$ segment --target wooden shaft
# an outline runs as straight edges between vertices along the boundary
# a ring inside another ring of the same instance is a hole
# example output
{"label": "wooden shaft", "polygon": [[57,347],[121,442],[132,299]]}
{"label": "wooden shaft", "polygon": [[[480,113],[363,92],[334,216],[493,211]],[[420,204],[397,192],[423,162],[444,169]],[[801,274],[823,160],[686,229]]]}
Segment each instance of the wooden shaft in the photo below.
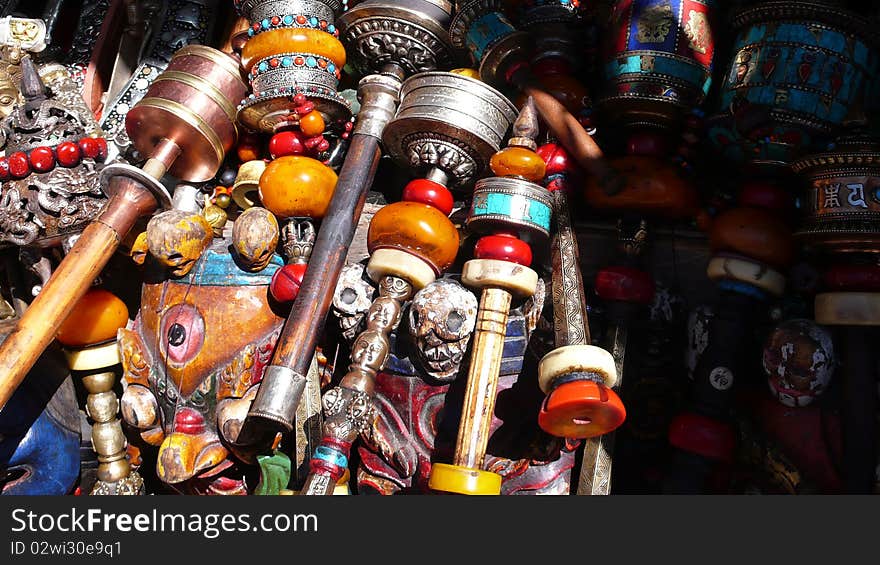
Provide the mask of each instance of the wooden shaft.
{"label": "wooden shaft", "polygon": [[154,197],[136,181],[125,178],[114,178],[110,187],[113,195],[99,218],[89,224],[18,322],[16,327],[0,348],[0,410],[4,406],[43,352],[53,340],[58,329],[100,273],[139,216],[155,210],[158,204]]}
{"label": "wooden shaft", "polygon": [[497,384],[499,376],[507,323],[512,296],[505,290],[494,288],[485,288],[482,293],[475,332],[467,383],[467,387],[453,461],[455,465],[475,469],[481,469],[489,440],[490,428],[495,405]]}

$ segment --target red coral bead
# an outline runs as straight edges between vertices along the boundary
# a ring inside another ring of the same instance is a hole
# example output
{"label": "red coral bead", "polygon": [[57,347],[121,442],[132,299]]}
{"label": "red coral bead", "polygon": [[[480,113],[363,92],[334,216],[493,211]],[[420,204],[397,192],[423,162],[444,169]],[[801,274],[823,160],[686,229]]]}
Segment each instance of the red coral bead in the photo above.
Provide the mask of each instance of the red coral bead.
{"label": "red coral bead", "polygon": [[55,165],[55,158],[51,149],[47,147],[37,147],[30,151],[29,159],[31,168],[38,173],[42,173],[47,172],[53,169]]}
{"label": "red coral bead", "polygon": [[24,178],[30,174],[31,170],[27,155],[23,152],[16,152],[8,156],[9,171],[12,177],[17,178]]}
{"label": "red coral bead", "polygon": [[404,189],[402,196],[402,200],[422,203],[430,205],[440,210],[443,214],[448,216],[452,211],[454,200],[450,191],[443,185],[437,182],[426,179],[416,179],[409,182]]}
{"label": "red coral bead", "polygon": [[681,450],[697,454],[709,459],[729,462],[732,461],[736,445],[736,436],[734,430],[726,423],[696,413],[684,412],[675,417],[670,425],[668,438],[671,445]]}
{"label": "red coral bead", "polygon": [[273,135],[269,142],[269,151],[273,159],[290,155],[301,155],[304,151],[304,146],[302,141],[295,131],[284,131]]}
{"label": "red coral bead", "polygon": [[506,234],[497,234],[480,238],[477,242],[474,255],[479,259],[490,259],[506,261],[516,263],[527,267],[531,265],[532,261],[532,253],[529,245],[525,242],[512,235]]}
{"label": "red coral bead", "polygon": [[0,181],[4,181],[10,179],[10,169],[8,161],[6,157],[0,157]]}
{"label": "red coral bead", "polygon": [[100,152],[100,148],[97,139],[93,138],[84,138],[79,141],[79,145],[83,155],[88,158],[92,158],[93,159],[97,158]]}
{"label": "red coral bead", "polygon": [[546,166],[545,173],[546,176],[561,174],[568,174],[572,173],[576,170],[576,166],[569,155],[562,146],[554,143],[548,143],[537,148],[536,152],[544,161]]}
{"label": "red coral bead", "polygon": [[56,147],[56,154],[58,163],[64,167],[74,167],[79,164],[82,155],[79,147],[76,143],[70,142],[63,142]]}
{"label": "red coral bead", "polygon": [[644,304],[650,304],[653,300],[655,289],[654,281],[648,273],[633,268],[618,266],[612,266],[600,270],[596,277],[595,290],[601,299]]}
{"label": "red coral bead", "polygon": [[97,159],[102,160],[106,159],[108,155],[108,147],[106,139],[102,138],[97,138],[96,140],[98,147],[98,154]]}
{"label": "red coral bead", "polygon": [[285,266],[275,272],[270,283],[270,292],[272,296],[276,301],[284,303],[293,301],[296,297],[300,288],[308,264],[300,263],[292,263]]}
{"label": "red coral bead", "polygon": [[281,18],[278,16],[273,16],[271,19],[271,21],[272,25],[276,26],[280,24]]}

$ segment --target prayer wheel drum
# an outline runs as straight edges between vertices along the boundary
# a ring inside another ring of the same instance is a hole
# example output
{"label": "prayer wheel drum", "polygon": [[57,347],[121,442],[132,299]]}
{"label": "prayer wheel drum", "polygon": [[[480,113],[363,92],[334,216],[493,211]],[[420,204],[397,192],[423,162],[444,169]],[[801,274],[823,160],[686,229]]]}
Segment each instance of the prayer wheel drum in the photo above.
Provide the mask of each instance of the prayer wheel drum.
{"label": "prayer wheel drum", "polygon": [[215,175],[227,151],[236,143],[235,106],[247,93],[247,86],[240,74],[238,63],[226,53],[201,45],[189,45],[176,52],[165,71],[153,82],[146,94],[126,115],[126,129],[134,145],[142,155],[150,155],[164,138],[181,148],[180,154],[169,168],[170,174],[187,182],[205,182]]}
{"label": "prayer wheel drum", "polygon": [[415,75],[404,82],[401,92],[401,101],[397,115],[384,129],[383,142],[389,154],[396,160],[422,172],[431,168],[441,169],[448,175],[450,189],[467,185],[485,170],[492,155],[499,150],[507,132],[517,115],[516,107],[499,92],[479,80],[450,72],[428,72]]}

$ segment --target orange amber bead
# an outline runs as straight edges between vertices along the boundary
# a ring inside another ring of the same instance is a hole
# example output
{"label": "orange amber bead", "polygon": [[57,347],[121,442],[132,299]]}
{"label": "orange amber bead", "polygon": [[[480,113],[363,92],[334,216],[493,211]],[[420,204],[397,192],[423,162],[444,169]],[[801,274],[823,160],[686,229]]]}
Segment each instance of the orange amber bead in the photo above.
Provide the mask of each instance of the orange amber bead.
{"label": "orange amber bead", "polygon": [[61,325],[56,336],[58,342],[67,347],[84,347],[101,343],[116,338],[117,330],[127,325],[129,317],[128,310],[124,302],[113,294],[103,289],[90,289],[76,304],[68,317]]}
{"label": "orange amber bead", "polygon": [[318,136],[324,132],[325,128],[325,123],[321,114],[316,110],[314,110],[306,115],[299,121],[299,126],[302,133],[310,137]]}
{"label": "orange amber bead", "polygon": [[793,260],[794,248],[791,232],[787,225],[776,214],[760,208],[744,207],[727,210],[714,219],[710,232],[710,246],[713,251],[731,251],[778,269],[788,267]]}
{"label": "orange amber bead", "polygon": [[546,166],[542,158],[535,152],[522,147],[508,147],[493,155],[490,161],[490,167],[495,175],[503,177],[516,176],[534,182],[540,182],[545,175]]}
{"label": "orange amber bead", "polygon": [[459,233],[448,217],[431,205],[415,202],[396,202],[380,209],[372,218],[368,234],[368,248],[371,253],[376,249],[389,248],[404,250],[426,261],[438,275],[451,266],[455,259],[459,248]]}
{"label": "orange amber bead", "polygon": [[320,30],[304,28],[282,28],[268,31],[258,34],[248,40],[241,53],[241,63],[245,70],[249,72],[254,64],[264,58],[283,53],[305,53],[317,55],[329,59],[340,69],[344,67],[346,60],[345,50],[341,42],[330,34]]}
{"label": "orange amber bead", "polygon": [[316,159],[300,156],[284,156],[270,162],[259,179],[259,196],[264,207],[280,218],[305,217],[320,219],[325,215],[337,183],[337,175],[333,170]]}

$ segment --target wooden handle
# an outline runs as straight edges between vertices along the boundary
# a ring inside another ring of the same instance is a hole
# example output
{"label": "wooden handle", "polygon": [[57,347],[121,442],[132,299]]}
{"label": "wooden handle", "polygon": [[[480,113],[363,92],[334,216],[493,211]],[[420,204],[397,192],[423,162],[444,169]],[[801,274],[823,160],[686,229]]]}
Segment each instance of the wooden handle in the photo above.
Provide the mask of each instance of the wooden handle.
{"label": "wooden handle", "polygon": [[454,465],[481,470],[488,442],[502,357],[508,317],[512,296],[505,290],[494,288],[485,288],[482,293],[476,326],[466,391],[454,457]]}
{"label": "wooden handle", "polygon": [[120,241],[119,234],[103,223],[93,222],[85,229],[75,245],[60,264],[40,293],[27,309],[14,330],[0,347],[0,408],[5,405],[39,357],[54,338],[58,328],[68,316],[79,299],[84,295],[118,246]]}

